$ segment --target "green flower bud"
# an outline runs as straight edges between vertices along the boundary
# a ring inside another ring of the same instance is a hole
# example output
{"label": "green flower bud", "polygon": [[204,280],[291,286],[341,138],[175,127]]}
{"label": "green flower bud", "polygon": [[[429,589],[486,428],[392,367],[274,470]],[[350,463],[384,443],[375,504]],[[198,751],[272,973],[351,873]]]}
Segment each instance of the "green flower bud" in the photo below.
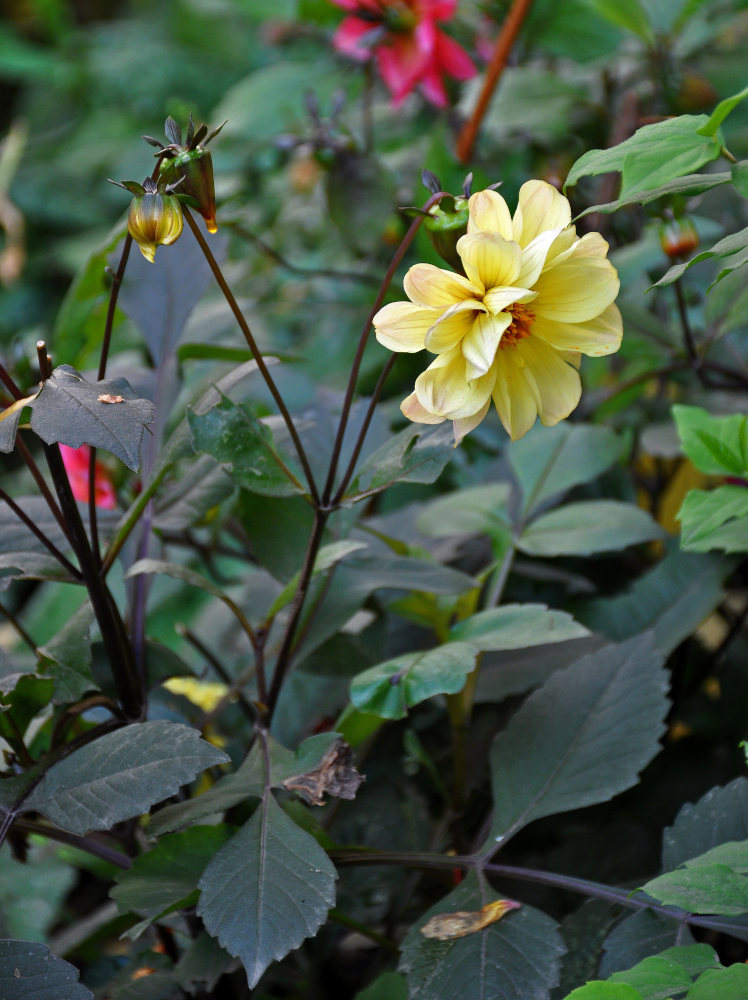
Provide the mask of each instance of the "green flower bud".
{"label": "green flower bud", "polygon": [[156,156],[162,157],[159,180],[170,187],[178,188],[178,194],[191,200],[205,220],[208,232],[216,232],[214,179],[211,153],[204,147],[222,130],[223,124],[209,134],[207,126],[202,124],[196,129],[191,114],[185,141],[183,142],[181,129],[172,117],[168,117],[165,124],[165,132],[170,145],[165,146],[158,140],[145,136],[146,141],[160,149]]}
{"label": "green flower bud", "polygon": [[660,241],[663,251],[672,260],[687,259],[699,245],[699,236],[691,219],[675,217],[664,222],[660,226]]}
{"label": "green flower bud", "polygon": [[433,206],[424,221],[424,225],[431,243],[441,258],[455,270],[464,274],[462,260],[456,250],[457,241],[467,232],[468,213],[468,200],[464,198],[444,198],[439,206]]}
{"label": "green flower bud", "polygon": [[136,194],[131,203],[128,215],[127,230],[139,246],[144,257],[154,263],[156,246],[169,245],[176,241],[182,232],[183,222],[182,209],[177,197],[155,183],[151,178],[147,178],[141,187],[142,193],[138,192],[134,186],[125,185]]}
{"label": "green flower bud", "polygon": [[205,220],[208,231],[212,233],[217,231],[215,216],[215,193],[211,152],[201,147],[192,150],[184,150],[172,158],[164,160],[161,169],[161,177],[171,185],[179,184],[179,193],[188,196],[194,200],[199,211]]}

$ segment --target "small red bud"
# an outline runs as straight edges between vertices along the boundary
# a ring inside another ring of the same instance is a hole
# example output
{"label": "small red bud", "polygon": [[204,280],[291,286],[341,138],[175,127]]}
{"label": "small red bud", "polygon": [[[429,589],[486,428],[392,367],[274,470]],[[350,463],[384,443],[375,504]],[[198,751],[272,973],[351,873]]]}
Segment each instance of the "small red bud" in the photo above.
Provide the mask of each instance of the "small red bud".
{"label": "small red bud", "polygon": [[663,223],[660,228],[660,240],[663,251],[671,260],[675,260],[688,258],[697,248],[700,242],[698,234],[692,222],[686,218],[673,218]]}

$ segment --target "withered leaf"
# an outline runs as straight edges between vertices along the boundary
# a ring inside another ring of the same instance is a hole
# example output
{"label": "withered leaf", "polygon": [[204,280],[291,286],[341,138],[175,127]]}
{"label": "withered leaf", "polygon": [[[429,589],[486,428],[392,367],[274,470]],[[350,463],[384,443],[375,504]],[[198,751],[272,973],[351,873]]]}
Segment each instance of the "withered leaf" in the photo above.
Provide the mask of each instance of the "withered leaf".
{"label": "withered leaf", "polygon": [[364,778],[352,764],[353,750],[343,739],[337,739],[332,743],[320,762],[316,767],[305,773],[287,778],[281,784],[287,790],[297,792],[309,805],[324,805],[324,793],[332,796],[350,800],[355,798],[356,793]]}
{"label": "withered leaf", "polygon": [[430,919],[420,930],[421,934],[427,938],[445,941],[463,937],[481,930],[500,919],[509,911],[519,908],[521,904],[515,901],[499,899],[487,904],[477,911],[461,911],[439,914]]}
{"label": "withered leaf", "polygon": [[125,398],[120,395],[102,394],[98,396],[98,402],[110,404],[123,403]]}

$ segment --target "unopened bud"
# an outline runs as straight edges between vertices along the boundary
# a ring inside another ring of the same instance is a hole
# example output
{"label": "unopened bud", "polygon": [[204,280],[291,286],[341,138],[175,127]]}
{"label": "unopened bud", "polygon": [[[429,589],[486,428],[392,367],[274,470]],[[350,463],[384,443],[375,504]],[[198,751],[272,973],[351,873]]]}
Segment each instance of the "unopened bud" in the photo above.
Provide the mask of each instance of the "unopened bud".
{"label": "unopened bud", "polygon": [[441,204],[432,208],[424,222],[424,226],[431,242],[439,256],[457,272],[464,273],[461,259],[456,248],[457,241],[467,232],[468,215],[468,200],[464,198],[444,198]]}
{"label": "unopened bud", "polygon": [[660,228],[660,240],[663,251],[670,259],[675,260],[688,258],[697,248],[700,242],[698,234],[692,222],[686,218],[673,218],[663,223]]}
{"label": "unopened bud", "polygon": [[216,232],[214,179],[211,152],[201,147],[191,150],[185,150],[172,158],[164,160],[160,176],[170,185],[179,184],[178,192],[193,199],[206,224],[208,231],[212,233]]}
{"label": "unopened bud", "polygon": [[129,211],[127,228],[129,233],[138,244],[144,257],[150,262],[154,262],[156,246],[175,243],[182,231],[183,219],[181,206],[176,196],[159,189],[154,182],[147,179],[143,186],[144,190],[132,200]]}

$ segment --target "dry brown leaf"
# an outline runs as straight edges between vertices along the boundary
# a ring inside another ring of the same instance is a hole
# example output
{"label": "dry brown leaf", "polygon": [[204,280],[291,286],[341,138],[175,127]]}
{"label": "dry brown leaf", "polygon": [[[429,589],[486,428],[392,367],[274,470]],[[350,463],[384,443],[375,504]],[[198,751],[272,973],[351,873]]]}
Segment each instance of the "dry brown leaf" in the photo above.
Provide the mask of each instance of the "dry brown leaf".
{"label": "dry brown leaf", "polygon": [[358,788],[364,779],[352,764],[353,750],[343,739],[337,739],[329,748],[318,766],[306,773],[290,777],[281,783],[286,790],[297,792],[310,805],[324,805],[324,793],[345,799],[354,799]]}
{"label": "dry brown leaf", "polygon": [[420,933],[427,938],[444,941],[463,937],[481,930],[500,919],[509,911],[519,908],[521,904],[515,901],[499,899],[484,906],[478,911],[462,911],[440,914],[432,918],[420,929]]}
{"label": "dry brown leaf", "polygon": [[121,395],[103,394],[98,396],[98,401],[104,403],[110,404],[123,403],[124,399]]}

